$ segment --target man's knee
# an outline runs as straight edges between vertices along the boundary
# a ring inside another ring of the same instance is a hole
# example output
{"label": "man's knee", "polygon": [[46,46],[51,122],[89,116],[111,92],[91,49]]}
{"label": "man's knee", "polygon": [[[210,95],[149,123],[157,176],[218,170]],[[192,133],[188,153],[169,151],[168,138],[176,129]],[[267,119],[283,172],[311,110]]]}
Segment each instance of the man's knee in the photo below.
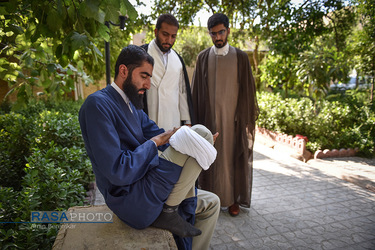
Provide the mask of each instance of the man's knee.
{"label": "man's knee", "polygon": [[220,201],[219,197],[215,194],[211,192],[199,189],[198,188],[198,192],[197,196],[198,200],[197,209],[197,213],[209,210],[214,214],[219,213],[220,209]]}
{"label": "man's knee", "polygon": [[210,193],[210,200],[212,205],[215,210],[215,211],[219,212],[220,210],[221,205],[220,200],[220,198],[215,194],[211,192]]}
{"label": "man's knee", "polygon": [[189,157],[190,156],[181,153],[175,150],[173,147],[169,146],[165,151],[161,153],[160,157],[167,160],[172,162],[182,167],[183,167]]}

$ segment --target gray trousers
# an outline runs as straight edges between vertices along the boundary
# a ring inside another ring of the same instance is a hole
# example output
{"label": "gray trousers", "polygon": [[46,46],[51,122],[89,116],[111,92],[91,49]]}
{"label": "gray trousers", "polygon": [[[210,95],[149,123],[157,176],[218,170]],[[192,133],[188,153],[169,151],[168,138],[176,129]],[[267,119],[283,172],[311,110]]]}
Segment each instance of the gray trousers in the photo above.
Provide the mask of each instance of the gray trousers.
{"label": "gray trousers", "polygon": [[[178,205],[185,199],[195,196],[195,183],[202,169],[194,158],[177,151],[170,146],[165,151],[161,153],[160,157],[170,161],[182,167],[183,167],[180,177],[173,189],[166,202],[167,205],[172,206]],[[193,243],[192,250],[201,250],[208,249],[209,247],[212,236],[215,229],[220,210],[220,199],[213,193],[198,189],[197,198],[197,205],[195,219],[195,226],[202,231],[202,234],[193,238]]]}

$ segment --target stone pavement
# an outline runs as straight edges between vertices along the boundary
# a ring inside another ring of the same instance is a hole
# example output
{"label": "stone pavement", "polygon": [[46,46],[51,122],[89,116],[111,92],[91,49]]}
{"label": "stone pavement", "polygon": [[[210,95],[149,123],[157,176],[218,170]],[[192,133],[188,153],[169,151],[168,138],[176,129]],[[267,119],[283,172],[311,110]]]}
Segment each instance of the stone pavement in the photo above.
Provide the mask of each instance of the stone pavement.
{"label": "stone pavement", "polygon": [[[342,249],[375,249],[375,159],[369,160],[357,157],[316,160],[311,160],[305,163],[296,159],[260,144],[256,143],[254,149],[254,176],[251,209],[241,208],[240,216],[232,217],[224,209],[220,214],[215,232],[209,248],[216,250],[227,249],[273,249]],[[97,195],[95,204],[101,204],[103,201],[101,197]]]}
{"label": "stone pavement", "polygon": [[[255,143],[254,152],[254,176],[251,209],[241,208],[240,216],[232,217],[226,211],[222,211],[211,244],[211,249],[336,249],[375,249],[375,194],[373,190],[375,178],[375,161],[363,159],[358,157],[317,160],[311,160],[305,163],[260,144]],[[354,179],[357,183],[348,182]]]}

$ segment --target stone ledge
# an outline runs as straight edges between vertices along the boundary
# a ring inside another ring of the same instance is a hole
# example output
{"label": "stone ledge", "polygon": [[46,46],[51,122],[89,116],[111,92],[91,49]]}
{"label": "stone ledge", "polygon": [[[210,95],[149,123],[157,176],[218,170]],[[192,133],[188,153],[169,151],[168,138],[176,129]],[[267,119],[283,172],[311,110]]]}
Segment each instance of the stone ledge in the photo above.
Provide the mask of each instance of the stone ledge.
{"label": "stone ledge", "polygon": [[328,150],[330,149],[321,150],[317,150],[314,154],[314,159],[320,158],[319,159],[325,158],[344,157],[350,157],[355,156],[358,151],[358,148],[354,149],[349,148],[347,149],[342,149],[338,150],[336,149]]}
{"label": "stone ledge", "polygon": [[262,144],[288,154],[292,157],[300,160],[306,162],[311,159],[319,159],[337,157],[350,157],[355,156],[358,151],[358,148],[352,149],[351,148],[338,150],[336,149],[328,150],[330,149],[321,150],[317,150],[314,154],[307,150],[306,149],[306,144],[307,138],[303,136],[298,135],[294,137],[286,134],[274,132],[257,126],[256,131],[256,140]]}
{"label": "stone ledge", "polygon": [[[172,235],[169,231],[151,227],[141,230],[133,229],[121,221],[117,216],[113,214],[113,223],[76,223],[62,224],[53,246],[53,250],[68,250],[73,249],[77,250],[84,249],[96,250],[103,249],[168,249],[178,250]],[[69,211],[91,213],[101,213],[112,212],[106,205],[101,205],[99,206],[93,206],[75,207],[69,208]]]}
{"label": "stone ledge", "polygon": [[294,137],[290,135],[274,132],[257,126],[256,131],[255,140],[264,145],[287,154],[292,157],[305,162],[312,158],[312,153],[306,149],[306,140],[302,137]]}

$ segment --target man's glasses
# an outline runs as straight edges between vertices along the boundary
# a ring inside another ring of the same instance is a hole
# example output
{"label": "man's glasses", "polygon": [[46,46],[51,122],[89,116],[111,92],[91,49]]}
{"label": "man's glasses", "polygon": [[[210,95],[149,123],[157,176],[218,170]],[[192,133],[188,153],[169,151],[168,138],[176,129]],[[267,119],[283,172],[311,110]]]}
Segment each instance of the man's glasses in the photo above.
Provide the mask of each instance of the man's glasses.
{"label": "man's glasses", "polygon": [[225,34],[226,29],[223,29],[217,32],[209,32],[210,36],[212,37],[216,37],[217,35],[221,35]]}

